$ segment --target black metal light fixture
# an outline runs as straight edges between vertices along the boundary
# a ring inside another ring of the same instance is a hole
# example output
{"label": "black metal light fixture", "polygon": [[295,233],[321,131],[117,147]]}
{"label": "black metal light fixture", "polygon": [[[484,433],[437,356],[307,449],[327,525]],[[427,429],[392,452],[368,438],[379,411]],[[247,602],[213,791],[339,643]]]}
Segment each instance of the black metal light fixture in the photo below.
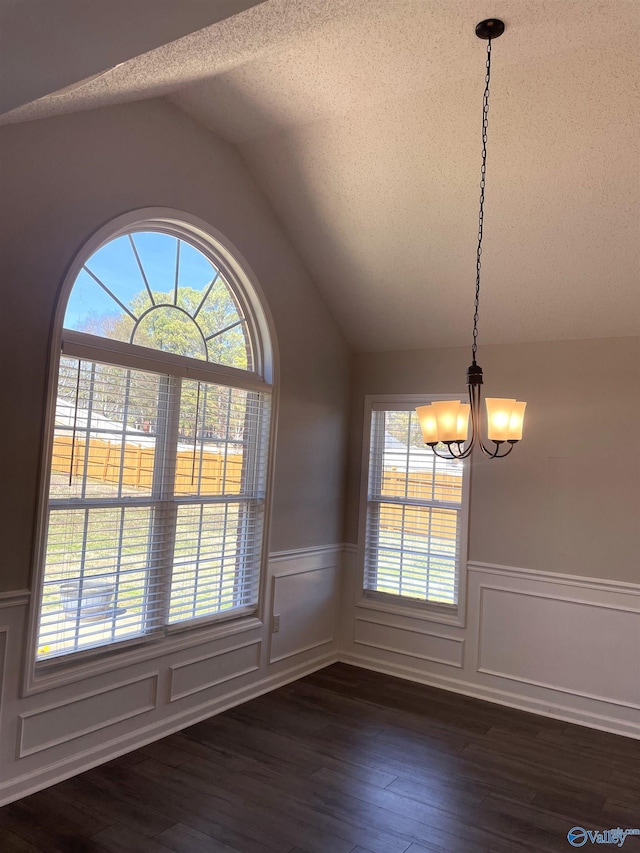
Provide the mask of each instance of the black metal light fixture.
{"label": "black metal light fixture", "polygon": [[[478,37],[487,41],[486,73],[483,100],[482,139],[482,156],[478,226],[478,240],[476,258],[476,278],[473,323],[472,362],[467,372],[467,382],[469,393],[469,403],[462,403],[456,400],[439,401],[416,409],[425,442],[439,457],[463,459],[470,455],[474,447],[478,444],[483,454],[491,458],[500,458],[509,454],[515,445],[522,437],[525,403],[514,399],[486,398],[488,440],[494,443],[493,449],[487,447],[480,436],[481,422],[481,386],[483,382],[483,370],[476,362],[481,265],[487,150],[487,138],[492,40],[503,34],[505,26],[502,20],[488,19],[477,24],[475,31]],[[445,453],[436,448],[441,444],[446,445]],[[468,435],[469,420],[471,420],[471,436]]]}

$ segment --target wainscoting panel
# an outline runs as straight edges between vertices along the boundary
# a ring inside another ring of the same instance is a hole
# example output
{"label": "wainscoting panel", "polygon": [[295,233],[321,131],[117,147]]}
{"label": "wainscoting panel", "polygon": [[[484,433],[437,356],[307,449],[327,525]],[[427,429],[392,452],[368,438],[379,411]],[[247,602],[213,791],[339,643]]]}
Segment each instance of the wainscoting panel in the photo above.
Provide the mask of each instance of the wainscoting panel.
{"label": "wainscoting panel", "polygon": [[640,585],[477,563],[468,563],[466,627],[458,629],[435,623],[426,613],[421,617],[377,612],[362,605],[356,550],[346,547],[340,660],[483,699],[640,739]]}
{"label": "wainscoting panel", "polygon": [[260,666],[261,639],[241,644],[181,663],[170,667],[170,681],[169,696],[171,702],[178,700],[258,670]]}
{"label": "wainscoting panel", "polygon": [[272,629],[269,663],[275,663],[312,650],[327,647],[334,642],[338,609],[339,579],[339,565],[333,554],[329,565],[292,565],[279,571],[273,578]]}
{"label": "wainscoting panel", "polygon": [[437,632],[411,626],[398,626],[383,621],[377,616],[357,615],[355,620],[354,643],[398,655],[459,668],[463,667],[463,655],[464,639],[460,637],[451,637]]}
{"label": "wainscoting panel", "polygon": [[20,715],[19,757],[23,757],[70,741],[152,710],[156,707],[158,676],[154,673],[143,678],[110,686],[106,688],[72,698],[64,702]]}
{"label": "wainscoting panel", "polygon": [[[480,618],[478,660],[478,672],[640,710],[640,621],[638,612],[606,604],[557,598],[530,592],[482,585],[480,589]],[[634,631],[638,641],[633,644]]]}
{"label": "wainscoting panel", "polygon": [[[256,616],[214,623],[192,631],[173,632],[162,642],[142,643],[109,657],[100,657],[26,678],[25,639],[30,594],[26,591],[0,595],[0,674],[6,657],[0,702],[0,805],[24,796],[297,679],[336,660],[336,615],[339,609],[339,573],[342,545],[277,553],[269,561],[261,610]],[[273,603],[281,613],[281,631],[271,635]]]}
{"label": "wainscoting panel", "polygon": [[[184,632],[155,647],[143,644],[112,660],[107,668],[79,666],[54,682],[29,692],[23,670],[29,594],[24,591],[0,595],[0,670],[5,646],[0,712],[0,804],[11,801],[294,680],[339,659],[351,663],[461,693],[640,739],[640,586],[484,564],[468,565],[466,627],[438,622],[415,612],[387,612],[359,605],[356,549],[333,546],[271,555],[261,613],[246,623],[220,623],[193,634]],[[279,630],[273,633],[273,616],[280,616]]]}

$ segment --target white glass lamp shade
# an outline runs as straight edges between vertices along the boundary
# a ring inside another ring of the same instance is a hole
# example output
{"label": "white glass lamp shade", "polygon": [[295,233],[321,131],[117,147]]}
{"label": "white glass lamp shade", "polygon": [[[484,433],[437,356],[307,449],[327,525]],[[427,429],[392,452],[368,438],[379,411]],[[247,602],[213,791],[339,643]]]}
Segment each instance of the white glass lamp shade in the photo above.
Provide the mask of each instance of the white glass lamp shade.
{"label": "white glass lamp shade", "polygon": [[440,441],[445,442],[458,440],[458,415],[461,404],[459,400],[449,400],[447,401],[439,401],[432,404],[437,422],[438,436]]}
{"label": "white glass lamp shade", "polygon": [[526,406],[526,402],[516,401],[511,413],[507,438],[511,441],[518,441],[522,439],[523,429],[524,413]]}
{"label": "white glass lamp shade", "polygon": [[489,440],[496,441],[504,441],[509,438],[510,424],[511,417],[516,401],[515,399],[497,398],[486,398],[487,420],[487,433]]}
{"label": "white glass lamp shade", "polygon": [[415,408],[420,425],[425,444],[436,443],[439,441],[438,434],[438,428],[435,413],[431,404]]}
{"label": "white glass lamp shade", "polygon": [[467,440],[468,432],[468,424],[470,412],[470,404],[466,403],[461,403],[459,407],[457,418],[457,440],[463,442]]}

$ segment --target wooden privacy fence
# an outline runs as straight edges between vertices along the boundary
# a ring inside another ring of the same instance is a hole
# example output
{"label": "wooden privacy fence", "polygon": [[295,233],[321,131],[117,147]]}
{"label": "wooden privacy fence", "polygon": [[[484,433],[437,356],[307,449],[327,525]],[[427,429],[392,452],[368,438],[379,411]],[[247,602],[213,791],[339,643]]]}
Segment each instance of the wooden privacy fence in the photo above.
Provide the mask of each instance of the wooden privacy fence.
{"label": "wooden privacy fence", "polygon": [[[459,508],[454,505],[460,504],[462,499],[462,476],[453,474],[435,473],[431,470],[405,473],[385,470],[382,475],[382,488],[379,526],[381,530],[409,533],[416,536],[432,536],[442,540],[449,540],[455,542],[457,534],[457,521]],[[446,501],[455,503],[452,508],[406,505],[392,502],[398,497],[429,501]],[[384,501],[388,495],[389,502]]]}
{"label": "wooden privacy fence", "polygon": [[[71,465],[73,478],[105,482],[150,491],[152,484],[155,448],[95,439],[90,439],[87,453],[87,440],[66,435],[54,435],[51,472],[69,477]],[[405,507],[393,502],[394,498],[406,496],[414,499],[461,502],[462,477],[452,474],[430,471],[408,472],[383,471],[382,502],[388,495],[389,503],[385,503],[380,519],[380,527],[387,530],[405,530],[405,532],[424,535],[426,527],[438,528],[447,535],[455,534],[455,509],[439,508]],[[191,449],[177,451],[175,483],[175,494],[188,494],[215,495],[240,493],[242,472],[242,454],[230,455],[226,460],[223,454],[210,451],[196,452],[194,465],[194,453]],[[431,522],[427,523],[426,516],[431,513]]]}
{"label": "wooden privacy fence", "polygon": [[382,475],[382,496],[397,497],[405,497],[405,488],[407,498],[419,500],[428,500],[445,501],[460,503],[462,499],[462,475],[447,474],[430,470],[405,473],[385,470]]}
{"label": "wooden privacy fence", "polygon": [[[73,478],[94,480],[143,489],[149,492],[152,484],[155,448],[112,442],[90,438],[88,450],[86,440],[64,435],[55,435],[53,444],[52,472],[69,476],[71,465]],[[207,495],[240,493],[242,472],[242,454],[230,455],[225,459],[223,454],[209,451],[195,452],[191,449],[177,451],[175,486],[175,494],[197,494]]]}

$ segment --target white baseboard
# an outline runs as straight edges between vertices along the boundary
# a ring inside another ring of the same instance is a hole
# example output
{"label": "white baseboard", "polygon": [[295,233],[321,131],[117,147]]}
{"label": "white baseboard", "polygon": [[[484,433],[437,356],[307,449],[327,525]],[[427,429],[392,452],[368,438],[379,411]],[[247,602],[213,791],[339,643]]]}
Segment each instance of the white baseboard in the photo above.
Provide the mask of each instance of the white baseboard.
{"label": "white baseboard", "polygon": [[[638,739],[640,734],[640,585],[484,563],[469,563],[467,577],[467,624],[445,628],[430,618],[428,611],[403,614],[398,607],[391,614],[364,608],[361,602],[355,553],[348,550],[345,554],[345,588],[351,603],[343,614],[340,659],[348,663],[564,721]],[[363,619],[368,631],[363,635]]]}
{"label": "white baseboard", "polygon": [[[259,619],[172,639],[158,652],[133,652],[108,670],[79,668],[72,677],[58,678],[34,691],[25,690],[21,673],[29,592],[0,594],[0,754],[3,758],[0,805],[34,792],[275,689],[337,661],[579,725],[640,739],[640,657],[636,643],[640,634],[640,585],[479,563],[468,564],[466,624],[441,624],[413,611],[380,611],[358,605],[357,554],[353,547],[334,545],[272,554],[265,584],[265,603]],[[82,705],[83,731],[70,728],[63,709]],[[280,631],[271,632],[276,613]],[[105,696],[105,707],[94,698]]]}
{"label": "white baseboard", "polygon": [[67,759],[45,767],[41,767],[0,784],[0,806],[29,795],[167,736],[224,711],[274,690],[336,662],[338,658],[333,652],[256,682],[249,686],[225,695],[219,699],[166,717],[162,720],[107,742],[96,748],[72,755]]}
{"label": "white baseboard", "polygon": [[441,689],[566,722],[636,739],[640,739],[640,723],[624,722],[616,718],[591,712],[579,711],[570,707],[522,695],[480,685],[457,678],[451,678],[435,673],[426,673],[416,669],[361,655],[340,653],[339,658],[340,662]]}
{"label": "white baseboard", "polygon": [[[275,553],[269,560],[260,612],[256,616],[217,623],[113,654],[105,654],[89,664],[77,661],[29,682],[24,673],[33,670],[26,659],[24,636],[28,626],[28,591],[0,595],[0,757],[0,805],[25,796],[270,691],[336,661],[340,572],[342,545]],[[272,632],[274,612],[279,614],[279,632]]]}

